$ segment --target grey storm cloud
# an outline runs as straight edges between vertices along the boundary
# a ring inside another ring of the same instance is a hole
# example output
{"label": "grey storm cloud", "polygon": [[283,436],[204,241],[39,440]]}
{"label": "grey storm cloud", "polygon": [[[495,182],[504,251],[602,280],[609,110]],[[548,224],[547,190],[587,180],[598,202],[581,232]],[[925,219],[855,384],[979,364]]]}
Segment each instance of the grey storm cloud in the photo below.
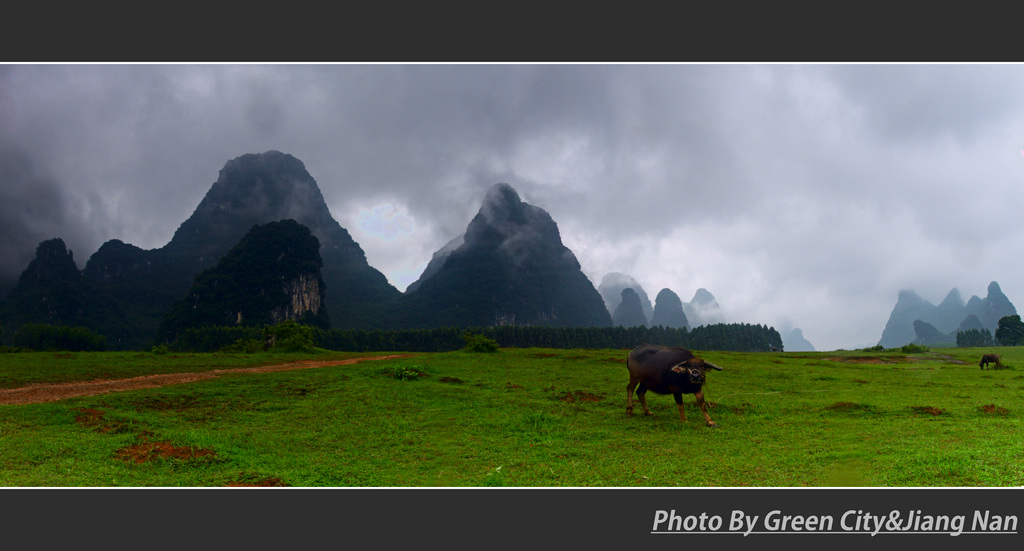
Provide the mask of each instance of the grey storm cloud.
{"label": "grey storm cloud", "polygon": [[16,65],[0,66],[0,279],[17,277],[43,239],[63,237],[81,266],[104,241],[117,238],[144,248],[162,247],[197,206],[228,159],[275,149],[298,157],[319,185],[332,213],[366,251],[368,260],[400,289],[417,279],[435,251],[463,233],[493,184],[510,183],[524,201],[550,212],[563,238],[595,285],[608,273],[627,273],[652,294],[665,287],[686,298],[702,287],[715,294],[727,320],[798,328],[819,349],[875,344],[900,290],[909,287],[935,303],[956,286],[967,296],[984,293],[989,281],[998,281],[1010,300],[1024,301],[1024,237],[1015,221],[1024,202],[1024,65],[892,64],[204,64]]}
{"label": "grey storm cloud", "polygon": [[10,280],[16,278],[32,258],[34,244],[52,237],[51,232],[66,225],[69,206],[62,189],[53,181],[36,172],[29,156],[20,150],[12,148],[4,150],[0,149],[0,182],[4,183],[0,189],[0,237],[0,277]]}

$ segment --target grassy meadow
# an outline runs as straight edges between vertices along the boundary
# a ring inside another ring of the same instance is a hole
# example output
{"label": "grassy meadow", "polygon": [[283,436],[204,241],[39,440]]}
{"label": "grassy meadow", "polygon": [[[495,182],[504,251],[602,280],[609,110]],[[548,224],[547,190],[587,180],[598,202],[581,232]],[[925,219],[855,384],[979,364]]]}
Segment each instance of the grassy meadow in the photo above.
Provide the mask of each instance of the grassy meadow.
{"label": "grassy meadow", "polygon": [[[818,487],[1024,486],[1024,347],[987,349],[949,348],[924,352],[698,353],[725,369],[710,373],[705,393],[718,428],[706,428],[691,396],[684,396],[689,422],[680,423],[672,397],[647,394],[654,416],[625,416],[626,350],[501,349],[496,353],[435,353],[331,367],[256,374],[228,374],[192,383],[25,405],[0,405],[0,487],[216,487],[238,485],[311,487],[482,486],[551,487]],[[39,353],[0,354],[0,389],[38,383],[108,378],[385,354],[232,354],[158,355],[147,353]],[[978,359],[988,350],[1001,353],[1007,368],[979,370]]]}

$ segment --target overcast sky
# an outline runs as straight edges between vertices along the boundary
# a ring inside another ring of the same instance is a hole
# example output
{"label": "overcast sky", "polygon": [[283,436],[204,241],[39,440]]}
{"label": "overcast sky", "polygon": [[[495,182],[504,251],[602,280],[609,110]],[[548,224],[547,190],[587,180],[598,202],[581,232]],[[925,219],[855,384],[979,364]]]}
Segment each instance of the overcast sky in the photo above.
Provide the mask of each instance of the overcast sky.
{"label": "overcast sky", "polygon": [[115,238],[148,249],[162,247],[195,209],[228,159],[274,149],[297,156],[316,180],[334,216],[365,250],[369,262],[401,290],[417,278],[434,251],[465,230],[490,185],[506,181],[527,201],[549,212],[595,287],[609,271],[631,274],[652,298],[666,286],[687,302],[703,286],[717,298],[728,322],[769,324],[782,331],[798,326],[819,351],[876,345],[901,289],[912,289],[936,305],[955,286],[967,300],[996,280],[1015,306],[1024,305],[1024,65],[795,64],[287,65],[22,65],[0,66],[0,253],[6,273],[21,273],[41,240],[61,236],[73,251],[80,268],[104,241]]}

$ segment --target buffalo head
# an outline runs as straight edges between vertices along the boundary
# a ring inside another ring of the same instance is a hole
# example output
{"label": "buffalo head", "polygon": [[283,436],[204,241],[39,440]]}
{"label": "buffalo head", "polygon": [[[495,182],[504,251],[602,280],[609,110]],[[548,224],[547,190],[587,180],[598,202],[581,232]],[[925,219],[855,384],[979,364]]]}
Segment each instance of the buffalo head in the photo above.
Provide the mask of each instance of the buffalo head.
{"label": "buffalo head", "polygon": [[722,368],[704,360],[697,358],[691,358],[672,367],[673,372],[681,375],[688,376],[688,382],[695,384],[702,384],[705,379],[705,373],[707,369],[722,370]]}

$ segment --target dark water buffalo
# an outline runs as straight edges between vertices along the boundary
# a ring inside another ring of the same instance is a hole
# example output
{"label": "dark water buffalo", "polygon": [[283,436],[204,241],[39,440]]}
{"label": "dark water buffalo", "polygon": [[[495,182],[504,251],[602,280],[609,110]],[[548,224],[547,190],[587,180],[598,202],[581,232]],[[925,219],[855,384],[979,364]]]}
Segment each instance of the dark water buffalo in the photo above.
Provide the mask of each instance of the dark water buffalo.
{"label": "dark water buffalo", "polygon": [[703,393],[706,369],[723,370],[721,368],[694,356],[692,352],[683,348],[643,344],[631,351],[626,359],[630,378],[627,388],[627,414],[632,416],[633,404],[632,395],[635,388],[645,415],[652,415],[646,404],[645,395],[648,390],[660,394],[673,394],[681,421],[686,422],[682,394],[694,394],[699,408],[705,418],[707,427],[717,427],[709,416]]}
{"label": "dark water buffalo", "polygon": [[983,355],[979,364],[982,370],[985,368],[988,363],[994,363],[997,367],[1001,367],[1001,363],[1000,358],[997,354],[992,353],[988,353]]}

